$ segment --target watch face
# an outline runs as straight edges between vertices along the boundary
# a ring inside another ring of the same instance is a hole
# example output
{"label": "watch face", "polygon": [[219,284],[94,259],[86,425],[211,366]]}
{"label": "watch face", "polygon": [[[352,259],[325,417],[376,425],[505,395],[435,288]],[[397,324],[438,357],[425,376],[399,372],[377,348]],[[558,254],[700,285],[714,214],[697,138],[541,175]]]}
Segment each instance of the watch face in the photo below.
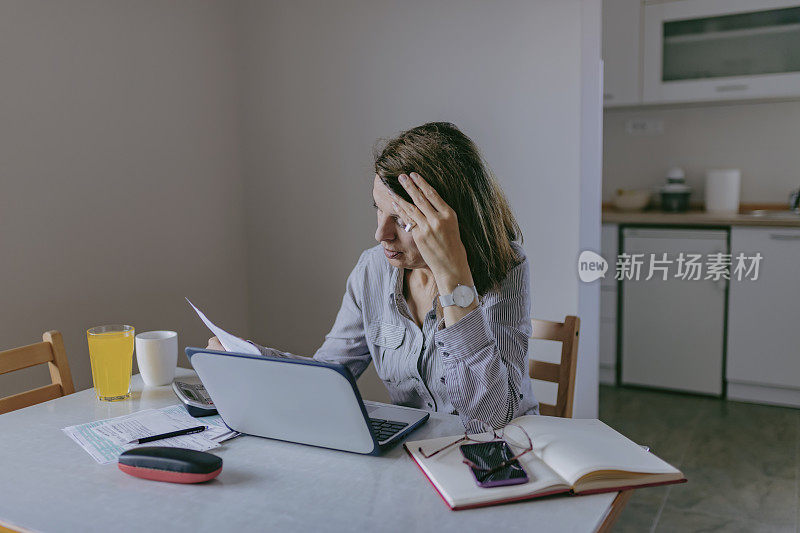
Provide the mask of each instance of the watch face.
{"label": "watch face", "polygon": [[455,304],[462,308],[467,307],[473,302],[474,298],[474,293],[472,287],[462,285],[458,285],[453,292],[453,299]]}

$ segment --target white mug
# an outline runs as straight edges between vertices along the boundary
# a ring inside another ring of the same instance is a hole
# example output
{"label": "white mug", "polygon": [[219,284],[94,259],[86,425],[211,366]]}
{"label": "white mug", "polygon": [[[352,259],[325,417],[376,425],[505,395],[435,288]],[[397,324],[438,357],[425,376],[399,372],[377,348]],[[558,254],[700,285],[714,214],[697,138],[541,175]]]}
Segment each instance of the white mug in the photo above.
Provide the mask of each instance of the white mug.
{"label": "white mug", "polygon": [[173,331],[151,331],[137,334],[135,340],[137,363],[144,383],[148,386],[158,386],[169,385],[173,381],[177,364],[178,348],[177,332]]}

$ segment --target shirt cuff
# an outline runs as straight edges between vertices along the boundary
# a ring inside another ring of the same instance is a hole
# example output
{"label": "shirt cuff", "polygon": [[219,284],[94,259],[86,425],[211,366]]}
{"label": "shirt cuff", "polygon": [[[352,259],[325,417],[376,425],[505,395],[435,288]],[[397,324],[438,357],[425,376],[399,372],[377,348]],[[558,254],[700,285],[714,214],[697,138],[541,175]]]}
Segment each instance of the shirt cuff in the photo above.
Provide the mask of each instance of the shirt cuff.
{"label": "shirt cuff", "polygon": [[256,343],[251,340],[246,340],[246,342],[252,345],[258,349],[262,356],[263,355],[268,355],[267,352],[268,348],[262,346]]}
{"label": "shirt cuff", "polygon": [[479,306],[460,319],[456,324],[434,332],[434,341],[445,362],[463,359],[480,351],[493,344],[495,340],[480,306]]}

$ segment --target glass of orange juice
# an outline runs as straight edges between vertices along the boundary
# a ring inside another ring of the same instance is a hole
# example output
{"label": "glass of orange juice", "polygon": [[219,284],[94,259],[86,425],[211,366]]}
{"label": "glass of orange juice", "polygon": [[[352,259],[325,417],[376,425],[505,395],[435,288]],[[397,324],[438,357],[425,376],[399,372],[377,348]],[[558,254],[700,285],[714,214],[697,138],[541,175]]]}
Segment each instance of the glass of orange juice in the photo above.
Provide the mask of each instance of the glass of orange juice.
{"label": "glass of orange juice", "polygon": [[126,399],[130,396],[130,385],[132,369],[132,360],[134,348],[135,331],[133,327],[128,325],[105,325],[91,328],[87,330],[87,340],[89,349],[93,381],[96,395],[99,400],[108,401],[114,401]]}

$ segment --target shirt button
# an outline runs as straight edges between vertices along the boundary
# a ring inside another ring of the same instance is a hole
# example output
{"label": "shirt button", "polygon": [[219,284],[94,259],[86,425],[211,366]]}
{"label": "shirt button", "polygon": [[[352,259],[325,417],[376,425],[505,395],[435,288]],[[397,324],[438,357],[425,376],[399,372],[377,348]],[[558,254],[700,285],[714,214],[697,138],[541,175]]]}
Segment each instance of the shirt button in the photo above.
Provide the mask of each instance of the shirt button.
{"label": "shirt button", "polygon": [[442,355],[446,357],[449,356],[449,352],[443,352]]}
{"label": "shirt button", "polygon": [[444,344],[442,341],[438,341],[436,342],[437,346],[441,347],[445,345]]}
{"label": "shirt button", "polygon": [[427,405],[430,409],[431,408],[433,407],[432,403],[428,402]]}
{"label": "shirt button", "polygon": [[445,377],[441,377],[440,380],[442,383],[445,383]]}

